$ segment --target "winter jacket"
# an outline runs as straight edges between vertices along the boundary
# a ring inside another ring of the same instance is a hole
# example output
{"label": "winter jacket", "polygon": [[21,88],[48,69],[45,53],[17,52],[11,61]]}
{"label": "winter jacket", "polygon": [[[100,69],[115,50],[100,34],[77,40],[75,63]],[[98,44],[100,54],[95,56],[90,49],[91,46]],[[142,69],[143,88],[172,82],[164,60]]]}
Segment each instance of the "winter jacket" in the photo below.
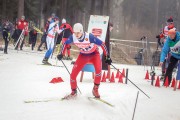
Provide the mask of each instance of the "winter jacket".
{"label": "winter jacket", "polygon": [[164,45],[161,53],[160,62],[164,62],[165,58],[170,51],[170,54],[177,59],[179,59],[180,61],[180,46],[178,47],[176,46],[176,48],[173,47],[176,45],[178,44],[176,43],[180,44],[177,42],[180,42],[180,32],[176,32],[176,36],[175,39],[172,40],[170,37],[167,37],[166,41]]}

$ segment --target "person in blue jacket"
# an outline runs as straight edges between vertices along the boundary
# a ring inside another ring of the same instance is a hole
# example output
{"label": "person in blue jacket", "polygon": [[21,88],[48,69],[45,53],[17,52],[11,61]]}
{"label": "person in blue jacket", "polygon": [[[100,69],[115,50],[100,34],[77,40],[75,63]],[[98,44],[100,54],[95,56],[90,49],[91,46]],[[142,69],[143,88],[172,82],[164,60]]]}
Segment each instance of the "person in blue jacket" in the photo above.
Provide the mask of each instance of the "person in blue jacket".
{"label": "person in blue jacket", "polygon": [[178,32],[174,29],[172,29],[168,31],[168,36],[162,50],[160,60],[159,66],[160,65],[161,67],[168,53],[170,53],[171,57],[170,58],[170,62],[167,68],[164,79],[164,84],[167,76],[168,78],[168,80],[169,86],[171,82],[173,69],[174,69],[178,61],[179,59],[180,61],[180,32]]}

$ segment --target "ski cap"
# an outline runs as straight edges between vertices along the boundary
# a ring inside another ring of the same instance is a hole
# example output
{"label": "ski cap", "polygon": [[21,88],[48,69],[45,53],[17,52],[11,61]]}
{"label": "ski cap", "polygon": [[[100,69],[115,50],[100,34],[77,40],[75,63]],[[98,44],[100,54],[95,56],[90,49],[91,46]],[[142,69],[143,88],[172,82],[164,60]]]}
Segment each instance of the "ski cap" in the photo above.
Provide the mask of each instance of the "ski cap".
{"label": "ski cap", "polygon": [[62,24],[65,23],[66,23],[66,19],[63,18],[62,20]]}
{"label": "ski cap", "polygon": [[59,19],[60,18],[56,17],[55,16],[54,21],[59,21]]}
{"label": "ski cap", "polygon": [[53,14],[52,12],[51,17],[55,18],[55,16],[56,16],[54,12]]}
{"label": "ski cap", "polygon": [[25,19],[25,18],[24,14],[23,16],[20,17],[24,19]]}
{"label": "ski cap", "polygon": [[173,21],[172,15],[167,21],[168,23],[172,23]]}
{"label": "ski cap", "polygon": [[175,29],[171,29],[168,31],[168,35],[176,34],[176,30]]}
{"label": "ski cap", "polygon": [[78,32],[83,33],[83,27],[81,23],[78,23],[74,24],[73,30],[74,32]]}

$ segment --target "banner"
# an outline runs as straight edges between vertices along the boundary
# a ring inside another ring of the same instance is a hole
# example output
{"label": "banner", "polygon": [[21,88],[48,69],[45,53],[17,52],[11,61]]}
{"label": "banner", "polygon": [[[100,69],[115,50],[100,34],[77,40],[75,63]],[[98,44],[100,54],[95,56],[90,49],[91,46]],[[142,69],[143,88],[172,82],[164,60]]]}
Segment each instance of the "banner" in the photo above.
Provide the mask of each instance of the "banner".
{"label": "banner", "polygon": [[[107,31],[109,19],[109,16],[105,16],[91,15],[90,18],[88,28],[88,33],[92,33],[92,34],[104,42],[105,42]],[[99,51],[102,56],[103,51],[102,51],[101,47],[99,47]]]}
{"label": "banner", "polygon": [[[91,15],[90,18],[88,28],[88,33],[91,33],[98,38],[104,42],[105,42],[107,34],[108,25],[109,21],[109,16],[105,16]],[[89,64],[85,66],[82,71],[94,72],[94,67],[93,65],[89,65]],[[101,47],[99,47],[99,51],[101,55],[102,58],[103,53],[103,49],[102,51]]]}

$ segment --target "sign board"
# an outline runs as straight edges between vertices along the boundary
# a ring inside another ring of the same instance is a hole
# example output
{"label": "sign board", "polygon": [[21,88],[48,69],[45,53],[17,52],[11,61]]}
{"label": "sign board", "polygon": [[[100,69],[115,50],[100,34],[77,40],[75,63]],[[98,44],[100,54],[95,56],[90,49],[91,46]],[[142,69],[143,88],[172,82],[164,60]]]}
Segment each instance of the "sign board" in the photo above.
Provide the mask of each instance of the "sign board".
{"label": "sign board", "polygon": [[[107,33],[108,26],[109,20],[109,16],[105,16],[91,15],[90,18],[88,28],[88,33],[91,33],[98,38],[104,42],[105,42]],[[83,69],[83,71],[93,72],[95,72],[90,70],[95,70],[90,67],[94,67],[93,68],[95,67],[92,65],[87,65],[89,66],[85,66]],[[103,49],[102,51],[101,47],[99,47],[99,51],[102,57],[103,53]]]}

